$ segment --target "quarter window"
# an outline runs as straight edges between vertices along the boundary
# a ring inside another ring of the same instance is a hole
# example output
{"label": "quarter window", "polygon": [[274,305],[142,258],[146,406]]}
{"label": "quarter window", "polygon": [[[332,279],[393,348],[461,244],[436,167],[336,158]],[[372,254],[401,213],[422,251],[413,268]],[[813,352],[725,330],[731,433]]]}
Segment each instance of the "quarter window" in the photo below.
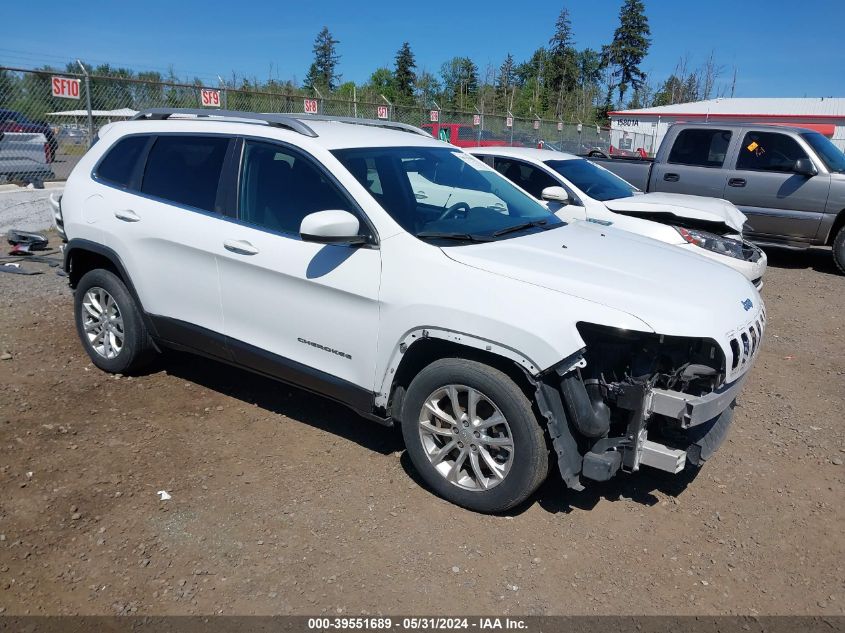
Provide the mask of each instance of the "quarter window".
{"label": "quarter window", "polygon": [[[302,219],[311,213],[326,210],[345,210],[353,212],[347,199],[311,162],[294,153],[271,144],[248,141],[245,145],[239,197],[239,218],[247,222],[276,232],[299,235]],[[361,168],[370,189],[378,185],[367,176],[373,172],[364,163]]]}
{"label": "quarter window", "polygon": [[739,151],[739,156],[737,160],[737,170],[748,170],[782,172],[792,172],[797,159],[809,157],[794,139],[784,134],[765,132],[749,132],[745,137]]}
{"label": "quarter window", "polygon": [[131,136],[118,141],[107,153],[97,167],[97,178],[127,189],[136,188],[138,184],[132,182],[138,162],[149,140],[150,136]]}
{"label": "quarter window", "polygon": [[681,131],[678,135],[670,152],[668,162],[674,164],[709,167],[721,167],[724,163],[731,138],[731,132],[726,130],[693,128]]}
{"label": "quarter window", "polygon": [[215,211],[215,203],[221,172],[230,139],[222,137],[181,136],[164,135],[157,138],[149,153],[141,188],[143,193],[180,204],[208,211]]}

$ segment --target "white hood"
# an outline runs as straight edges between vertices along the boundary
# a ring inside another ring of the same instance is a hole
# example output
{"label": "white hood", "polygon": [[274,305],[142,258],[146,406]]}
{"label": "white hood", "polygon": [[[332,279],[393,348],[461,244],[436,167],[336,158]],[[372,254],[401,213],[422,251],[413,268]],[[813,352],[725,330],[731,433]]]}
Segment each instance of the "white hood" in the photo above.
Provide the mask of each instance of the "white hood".
{"label": "white hood", "polygon": [[[657,333],[680,336],[709,337],[724,342],[726,334],[749,320],[759,309],[761,302],[754,286],[739,273],[721,264],[670,245],[609,227],[600,227],[584,222],[576,222],[566,226],[526,236],[486,243],[444,248],[444,253],[454,260],[469,266],[583,299],[627,313],[644,322]],[[589,321],[589,315],[569,314],[560,317],[577,321]],[[742,304],[750,299],[755,310],[749,312]]]}
{"label": "white hood", "polygon": [[636,215],[655,213],[671,214],[681,218],[685,218],[721,224],[734,231],[741,233],[747,217],[729,201],[715,198],[682,194],[666,193],[647,193],[630,197],[604,201],[605,206],[615,212],[624,214],[628,213]]}

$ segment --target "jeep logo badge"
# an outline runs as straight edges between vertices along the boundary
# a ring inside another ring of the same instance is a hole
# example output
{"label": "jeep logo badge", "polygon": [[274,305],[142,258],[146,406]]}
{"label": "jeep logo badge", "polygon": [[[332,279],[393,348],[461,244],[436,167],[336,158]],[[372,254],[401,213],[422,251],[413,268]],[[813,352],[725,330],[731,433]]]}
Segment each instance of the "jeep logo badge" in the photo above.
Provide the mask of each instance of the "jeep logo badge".
{"label": "jeep logo badge", "polygon": [[753,306],[753,304],[751,300],[747,298],[741,302],[743,307],[745,311],[749,311]]}

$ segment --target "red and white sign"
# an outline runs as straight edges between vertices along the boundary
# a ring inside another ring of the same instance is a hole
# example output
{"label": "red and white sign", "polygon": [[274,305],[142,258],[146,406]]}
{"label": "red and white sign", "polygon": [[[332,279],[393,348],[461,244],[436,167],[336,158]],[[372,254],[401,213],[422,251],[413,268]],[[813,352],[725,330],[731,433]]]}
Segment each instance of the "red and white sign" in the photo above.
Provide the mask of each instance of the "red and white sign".
{"label": "red and white sign", "polygon": [[52,96],[56,97],[72,99],[80,99],[80,79],[74,79],[56,76],[51,78]]}
{"label": "red and white sign", "polygon": [[431,110],[430,113],[430,121],[433,122],[439,122],[439,111],[437,110]]}
{"label": "red and white sign", "polygon": [[507,117],[506,120],[506,127],[510,128],[513,127],[513,118],[511,117]]}
{"label": "red and white sign", "polygon": [[377,106],[377,119],[389,119],[389,110],[387,106]]}
{"label": "red and white sign", "polygon": [[201,104],[204,107],[214,107],[219,108],[221,104],[221,100],[220,91],[215,89],[208,89],[204,88],[200,90]]}
{"label": "red and white sign", "polygon": [[535,130],[539,130],[540,126],[540,121],[538,120],[534,120],[533,125],[533,129]]}
{"label": "red and white sign", "polygon": [[481,119],[480,115],[477,114],[473,116],[473,125],[475,126],[479,126],[481,123]]}
{"label": "red and white sign", "polygon": [[558,122],[557,125],[557,129],[558,131],[562,131],[563,127],[563,123],[562,122]]}
{"label": "red and white sign", "polygon": [[315,99],[304,99],[304,112],[311,114],[318,114],[318,101]]}

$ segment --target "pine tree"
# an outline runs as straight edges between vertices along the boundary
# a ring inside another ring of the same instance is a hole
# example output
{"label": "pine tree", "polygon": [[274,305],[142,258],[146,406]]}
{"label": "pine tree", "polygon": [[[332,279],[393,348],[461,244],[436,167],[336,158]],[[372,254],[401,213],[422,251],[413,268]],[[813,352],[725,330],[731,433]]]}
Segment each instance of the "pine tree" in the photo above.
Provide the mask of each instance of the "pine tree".
{"label": "pine tree", "polygon": [[498,81],[496,87],[496,92],[495,105],[496,109],[506,113],[509,108],[512,90],[515,84],[516,75],[515,70],[515,63],[512,54],[508,53],[505,60],[500,67]]}
{"label": "pine tree", "polygon": [[413,94],[416,77],[414,70],[416,67],[414,56],[408,42],[404,42],[402,46],[397,53],[395,59],[394,84],[394,93],[396,98],[399,103],[409,103],[413,102]]}
{"label": "pine tree", "polygon": [[340,42],[333,37],[325,25],[314,41],[313,52],[315,57],[314,61],[310,67],[304,83],[305,88],[325,89],[329,91],[334,90],[339,83],[341,76],[337,71],[340,58],[336,50],[336,45]]}
{"label": "pine tree", "polygon": [[555,32],[549,42],[549,68],[547,74],[549,86],[552,92],[570,91],[574,90],[578,82],[578,66],[577,53],[574,46],[571,22],[568,11],[565,7],[560,13],[555,24]]}
{"label": "pine tree", "polygon": [[640,65],[647,54],[650,44],[650,29],[642,0],[624,0],[619,15],[620,25],[615,31],[612,43],[603,50],[605,63],[614,67],[613,76],[617,79],[620,101],[624,103],[624,95],[629,86],[637,90],[645,80],[645,73],[640,69]]}

